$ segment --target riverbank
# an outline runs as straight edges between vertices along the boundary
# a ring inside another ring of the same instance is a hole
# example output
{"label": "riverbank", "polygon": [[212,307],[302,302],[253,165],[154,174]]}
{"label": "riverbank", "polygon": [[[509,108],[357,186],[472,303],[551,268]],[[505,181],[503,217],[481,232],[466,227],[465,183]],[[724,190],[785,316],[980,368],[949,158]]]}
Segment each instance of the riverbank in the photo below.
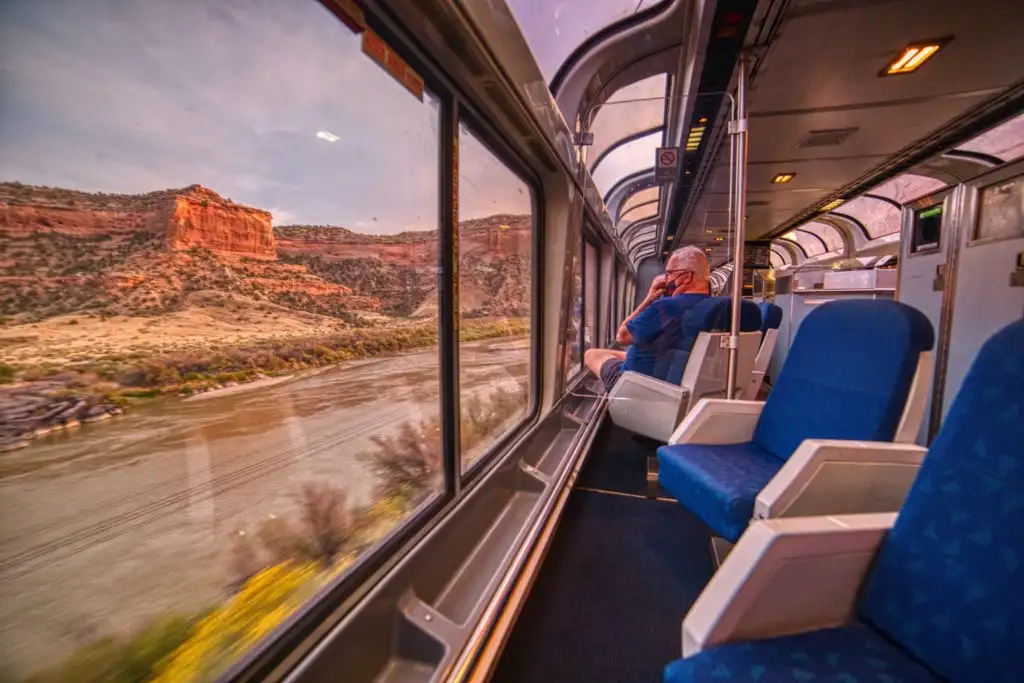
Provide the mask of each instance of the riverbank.
{"label": "riverbank", "polygon": [[[207,349],[129,357],[116,355],[31,366],[3,365],[7,386],[0,386],[0,453],[26,448],[33,439],[58,431],[73,431],[82,424],[109,419],[135,406],[170,396],[200,396],[213,391],[220,395],[227,390],[241,391],[258,381],[260,387],[305,369],[328,367],[344,361],[370,357],[386,352],[413,350],[438,344],[437,320],[427,321],[388,327],[353,328],[327,335],[264,339],[241,345],[212,345]],[[477,319],[464,322],[460,330],[460,341],[465,342],[526,334],[529,330],[528,319]]]}

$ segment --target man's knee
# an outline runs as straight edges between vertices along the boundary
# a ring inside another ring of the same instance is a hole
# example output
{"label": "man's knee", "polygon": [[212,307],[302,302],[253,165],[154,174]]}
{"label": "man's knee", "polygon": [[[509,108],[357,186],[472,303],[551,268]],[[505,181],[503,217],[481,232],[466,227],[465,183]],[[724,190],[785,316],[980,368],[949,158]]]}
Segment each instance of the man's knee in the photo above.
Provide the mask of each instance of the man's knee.
{"label": "man's knee", "polygon": [[601,366],[610,358],[614,357],[608,349],[599,349],[594,348],[588,349],[584,352],[584,365],[595,374],[599,376]]}

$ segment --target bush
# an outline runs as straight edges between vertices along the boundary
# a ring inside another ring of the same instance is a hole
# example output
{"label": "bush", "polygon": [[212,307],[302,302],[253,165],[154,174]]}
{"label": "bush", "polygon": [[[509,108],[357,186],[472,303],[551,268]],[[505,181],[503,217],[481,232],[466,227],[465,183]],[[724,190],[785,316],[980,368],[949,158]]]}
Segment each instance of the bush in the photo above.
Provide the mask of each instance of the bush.
{"label": "bush", "polygon": [[16,366],[0,363],[0,384],[8,384],[14,382],[17,372]]}
{"label": "bush", "polygon": [[198,619],[175,616],[160,619],[133,637],[125,638],[107,637],[79,649],[59,666],[30,677],[25,683],[137,683],[150,680],[156,675],[159,663],[183,644],[192,634]]}

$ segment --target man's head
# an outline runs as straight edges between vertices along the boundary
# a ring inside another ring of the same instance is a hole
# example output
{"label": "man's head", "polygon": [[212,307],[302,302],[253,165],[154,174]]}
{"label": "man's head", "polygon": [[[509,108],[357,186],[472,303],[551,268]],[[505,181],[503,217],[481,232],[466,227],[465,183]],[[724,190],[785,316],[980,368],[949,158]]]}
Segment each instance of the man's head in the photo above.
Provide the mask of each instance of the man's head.
{"label": "man's head", "polygon": [[666,275],[669,288],[674,290],[674,294],[695,293],[708,293],[710,269],[707,257],[701,249],[693,246],[688,246],[673,252],[669,258],[666,269]]}

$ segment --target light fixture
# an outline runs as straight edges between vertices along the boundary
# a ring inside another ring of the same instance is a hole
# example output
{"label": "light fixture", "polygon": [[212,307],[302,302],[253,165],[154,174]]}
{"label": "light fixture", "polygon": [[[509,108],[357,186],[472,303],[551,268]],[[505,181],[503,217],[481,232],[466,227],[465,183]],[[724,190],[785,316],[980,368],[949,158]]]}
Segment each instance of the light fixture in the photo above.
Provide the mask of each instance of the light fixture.
{"label": "light fixture", "polygon": [[716,242],[719,242],[724,241],[724,237],[720,236],[717,236],[714,238]]}
{"label": "light fixture", "polygon": [[698,125],[691,128],[687,140],[685,147],[685,151],[695,151],[699,148],[705,129],[705,125]]}
{"label": "light fixture", "polygon": [[697,122],[699,124],[705,124],[709,121],[707,117],[700,117]]}
{"label": "light fixture", "polygon": [[705,230],[705,234],[711,234],[713,233],[713,229],[707,228]]}
{"label": "light fixture", "polygon": [[666,239],[669,241],[673,240],[673,236],[672,235],[668,235]]}
{"label": "light fixture", "polygon": [[794,231],[790,231],[782,235],[782,238],[796,241],[796,232]]}
{"label": "light fixture", "polygon": [[929,59],[935,55],[952,38],[917,42],[906,46],[899,55],[895,57],[880,75],[891,75],[906,74],[914,72]]}
{"label": "light fixture", "polygon": [[826,212],[831,211],[837,208],[844,203],[845,200],[841,199],[837,199],[828,203],[821,208],[821,212]]}
{"label": "light fixture", "polygon": [[774,176],[771,181],[774,184],[784,184],[789,182],[795,177],[796,173],[779,173]]}

